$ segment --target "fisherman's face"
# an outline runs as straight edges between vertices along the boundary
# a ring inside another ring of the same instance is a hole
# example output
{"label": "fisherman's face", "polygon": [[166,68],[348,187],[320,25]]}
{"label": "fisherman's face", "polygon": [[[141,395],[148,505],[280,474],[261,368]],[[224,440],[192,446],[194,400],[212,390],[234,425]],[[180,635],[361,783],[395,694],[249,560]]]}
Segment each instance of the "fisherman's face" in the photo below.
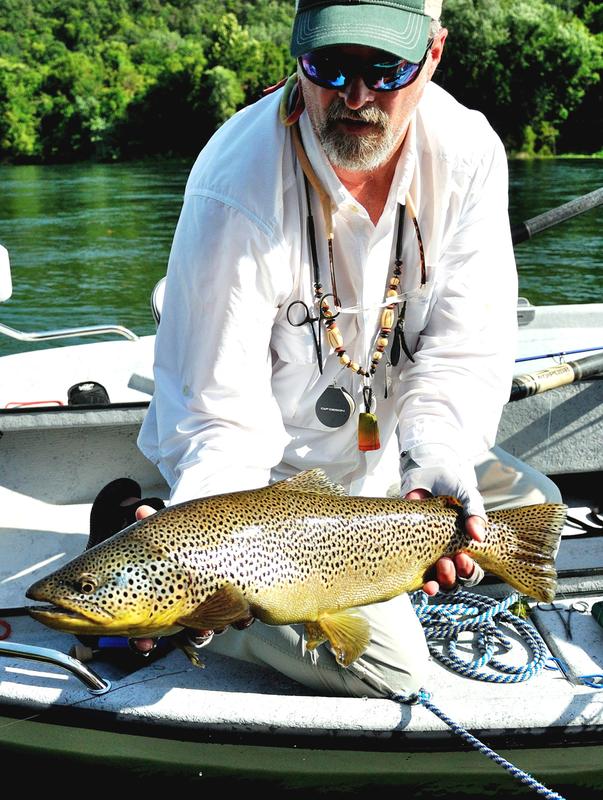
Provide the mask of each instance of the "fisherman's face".
{"label": "fisherman's face", "polygon": [[[393,91],[377,91],[369,89],[360,75],[356,75],[341,89],[325,89],[310,81],[298,67],[306,107],[310,120],[328,158],[335,169],[351,171],[372,171],[387,163],[402,143],[411,117],[422,95],[425,86],[431,78],[440,60],[447,32],[443,28],[434,39],[431,49],[420,72],[414,81],[407,86]],[[374,63],[379,52],[369,47],[354,45],[340,47],[342,57],[357,59],[359,63]]]}

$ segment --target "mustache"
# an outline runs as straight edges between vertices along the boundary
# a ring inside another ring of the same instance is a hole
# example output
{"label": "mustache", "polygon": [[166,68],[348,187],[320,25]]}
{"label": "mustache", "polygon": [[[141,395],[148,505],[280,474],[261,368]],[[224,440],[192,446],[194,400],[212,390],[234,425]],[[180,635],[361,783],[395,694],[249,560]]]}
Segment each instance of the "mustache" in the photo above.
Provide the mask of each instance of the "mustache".
{"label": "mustache", "polygon": [[328,124],[340,120],[345,119],[364,122],[377,126],[384,130],[389,126],[389,117],[385,112],[378,108],[373,106],[369,106],[358,109],[350,109],[342,99],[338,98],[332,102],[327,111],[325,122]]}

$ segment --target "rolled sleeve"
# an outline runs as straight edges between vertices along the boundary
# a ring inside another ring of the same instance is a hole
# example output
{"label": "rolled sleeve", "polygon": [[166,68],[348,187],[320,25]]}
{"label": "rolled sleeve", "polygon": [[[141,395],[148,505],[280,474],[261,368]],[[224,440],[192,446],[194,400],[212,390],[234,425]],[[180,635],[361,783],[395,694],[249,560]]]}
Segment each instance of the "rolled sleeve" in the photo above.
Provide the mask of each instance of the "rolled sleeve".
{"label": "rolled sleeve", "polygon": [[172,488],[171,502],[218,493],[259,487],[268,483],[271,468],[280,461],[288,438],[271,387],[270,337],[279,302],[290,292],[291,275],[277,239],[242,210],[216,198],[197,194],[186,195],[170,257],[164,302],[155,348],[155,393],[138,443],[145,454],[155,462]]}

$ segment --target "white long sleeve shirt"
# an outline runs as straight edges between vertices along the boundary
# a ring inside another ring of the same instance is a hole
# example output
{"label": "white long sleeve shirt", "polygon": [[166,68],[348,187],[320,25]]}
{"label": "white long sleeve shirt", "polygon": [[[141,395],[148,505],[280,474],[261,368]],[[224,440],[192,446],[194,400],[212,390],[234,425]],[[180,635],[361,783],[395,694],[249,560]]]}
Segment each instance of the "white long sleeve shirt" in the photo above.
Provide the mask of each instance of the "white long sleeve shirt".
{"label": "white long sleeve shirt", "polygon": [[[334,253],[337,287],[343,309],[360,308],[340,315],[338,322],[350,358],[366,366],[373,352],[385,290],[393,270],[396,212],[409,190],[415,204],[426,253],[427,283],[419,293],[419,251],[411,221],[404,225],[402,290],[415,292],[407,307],[404,333],[415,363],[402,356],[398,365],[388,370],[391,383],[385,399],[385,356],[373,380],[382,449],[362,454],[357,446],[357,418],[362,406],[362,379],[342,366],[332,352],[320,376],[310,326],[294,327],[286,320],[289,304],[302,298],[312,310],[312,273],[306,225],[307,212],[303,176],[288,130],[278,120],[279,91],[244,109],[222,126],[203,150],[190,174],[169,261],[167,282],[155,353],[155,392],[138,441],[142,452],[157,464],[172,488],[171,501],[257,487],[316,465],[355,494],[383,494],[397,474],[399,453],[421,443],[445,446],[468,464],[493,444],[503,404],[508,398],[515,346],[517,284],[507,213],[507,167],[503,145],[482,115],[463,107],[437,85],[428,84],[411,122],[386,205],[377,226],[336,177],[317,140],[305,112],[299,122],[307,157],[334,202]],[[358,409],[344,426],[334,429],[323,426],[314,412],[317,399],[334,380],[354,397]],[[322,283],[330,292],[326,240],[317,196],[312,198]]]}

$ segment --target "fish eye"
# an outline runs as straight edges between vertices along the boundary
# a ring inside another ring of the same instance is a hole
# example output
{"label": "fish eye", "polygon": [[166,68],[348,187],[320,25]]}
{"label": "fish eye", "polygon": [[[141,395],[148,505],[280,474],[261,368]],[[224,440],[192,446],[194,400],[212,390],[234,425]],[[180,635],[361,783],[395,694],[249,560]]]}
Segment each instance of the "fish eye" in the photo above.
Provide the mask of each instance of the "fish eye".
{"label": "fish eye", "polygon": [[85,594],[89,594],[93,593],[96,589],[98,585],[95,576],[88,574],[84,574],[79,577],[78,581],[78,585],[79,591]]}

